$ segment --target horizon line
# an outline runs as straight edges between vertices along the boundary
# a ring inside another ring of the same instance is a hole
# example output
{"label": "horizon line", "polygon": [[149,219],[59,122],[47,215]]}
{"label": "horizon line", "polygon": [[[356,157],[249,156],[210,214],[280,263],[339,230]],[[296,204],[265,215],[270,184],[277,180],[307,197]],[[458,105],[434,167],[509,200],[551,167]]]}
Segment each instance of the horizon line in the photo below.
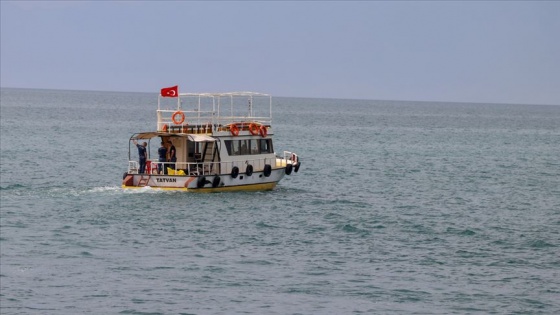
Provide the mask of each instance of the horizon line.
{"label": "horizon line", "polygon": [[[485,102],[479,101],[475,102],[469,101],[446,101],[424,100],[388,99],[376,99],[356,98],[334,97],[324,97],[302,96],[294,96],[270,95],[274,98],[293,98],[316,99],[343,100],[366,101],[395,102],[409,102],[455,104],[471,104],[504,105],[517,105],[540,106],[560,106],[560,104],[554,104],[550,103],[546,104],[542,103],[517,103],[495,102]],[[78,92],[100,92],[123,93],[128,93],[159,94],[159,92],[124,91],[106,90],[95,90],[73,89],[49,88],[14,87],[0,86],[0,89],[10,89],[33,90],[69,91]],[[204,92],[188,92],[191,93],[206,93]],[[237,91],[228,91],[232,93]]]}

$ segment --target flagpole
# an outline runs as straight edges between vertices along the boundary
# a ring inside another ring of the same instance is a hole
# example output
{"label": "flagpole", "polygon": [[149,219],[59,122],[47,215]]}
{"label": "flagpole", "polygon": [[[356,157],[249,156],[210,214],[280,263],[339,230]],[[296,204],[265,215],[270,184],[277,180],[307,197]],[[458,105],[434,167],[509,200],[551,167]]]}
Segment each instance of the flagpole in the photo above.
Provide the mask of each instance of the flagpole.
{"label": "flagpole", "polygon": [[178,107],[178,110],[181,110],[181,105],[180,98],[179,87],[177,87],[177,95],[178,105],[177,103]]}

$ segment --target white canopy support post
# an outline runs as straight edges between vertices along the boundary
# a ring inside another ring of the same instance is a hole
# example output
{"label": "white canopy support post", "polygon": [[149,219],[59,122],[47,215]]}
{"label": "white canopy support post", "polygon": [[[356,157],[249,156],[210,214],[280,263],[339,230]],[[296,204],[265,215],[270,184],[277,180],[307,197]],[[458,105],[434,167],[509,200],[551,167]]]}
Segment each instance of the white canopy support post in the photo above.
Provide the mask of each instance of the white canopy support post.
{"label": "white canopy support post", "polygon": [[249,112],[248,110],[249,114],[248,112],[249,117],[252,117],[253,115],[252,101],[253,99],[251,94],[248,99],[248,106]]}

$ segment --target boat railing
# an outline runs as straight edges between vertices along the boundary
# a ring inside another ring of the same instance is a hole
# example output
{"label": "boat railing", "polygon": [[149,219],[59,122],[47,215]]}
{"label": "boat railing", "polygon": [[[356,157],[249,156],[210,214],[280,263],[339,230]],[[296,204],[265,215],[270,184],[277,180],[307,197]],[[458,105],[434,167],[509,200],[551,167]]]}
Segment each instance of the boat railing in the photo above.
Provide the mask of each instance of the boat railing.
{"label": "boat railing", "polygon": [[150,161],[146,172],[150,174],[169,175],[187,175],[191,176],[206,175],[214,175],[220,173],[220,162],[168,162]]}
{"label": "boat railing", "polygon": [[[279,162],[277,158],[260,158],[256,159],[250,159],[234,161],[210,162],[171,162],[147,161],[144,174],[159,175],[184,175],[195,176],[206,175],[227,174],[231,174],[234,167],[238,168],[239,173],[246,173],[249,165],[253,166],[253,172],[259,172],[264,170],[266,163],[276,168],[282,167],[286,165]],[[139,174],[139,163],[136,161],[129,161],[128,174]]]}
{"label": "boat railing", "polygon": [[[189,133],[194,132],[192,128],[196,127],[207,126],[212,128],[205,132],[217,131],[221,127],[231,124],[242,122],[255,122],[270,126],[272,119],[272,99],[270,95],[266,94],[251,92],[233,92],[229,93],[180,93],[178,99],[172,100],[160,97],[158,101],[157,120],[157,130],[161,132],[168,132]],[[161,106],[168,107],[165,109]]]}
{"label": "boat railing", "polygon": [[283,151],[283,154],[282,159],[286,161],[286,163],[291,164],[295,164],[299,161],[299,157],[296,153],[289,151]]}
{"label": "boat railing", "polygon": [[[270,126],[271,122],[270,117],[260,116],[224,116],[216,117],[210,112],[182,111],[185,116],[184,120],[180,118],[172,119],[177,111],[165,110],[158,110],[158,115],[157,130],[161,132],[180,133],[210,133],[213,131],[218,131],[223,127],[232,124],[238,124],[242,122],[254,122],[265,125]],[[189,117],[190,113],[200,116]],[[201,114],[209,114],[203,117]]]}

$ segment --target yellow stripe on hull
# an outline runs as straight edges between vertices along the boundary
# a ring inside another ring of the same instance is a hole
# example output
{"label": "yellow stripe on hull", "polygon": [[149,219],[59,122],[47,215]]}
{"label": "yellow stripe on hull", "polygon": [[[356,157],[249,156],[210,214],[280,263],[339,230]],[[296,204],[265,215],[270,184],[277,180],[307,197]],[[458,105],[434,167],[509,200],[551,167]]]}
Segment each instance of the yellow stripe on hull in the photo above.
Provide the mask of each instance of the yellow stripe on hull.
{"label": "yellow stripe on hull", "polygon": [[261,191],[270,190],[274,189],[277,184],[275,181],[270,183],[262,183],[246,185],[226,186],[214,188],[192,188],[174,187],[140,186],[128,186],[122,185],[122,189],[141,189],[147,187],[157,190],[175,191],[196,192],[206,193],[217,192],[245,191]]}

